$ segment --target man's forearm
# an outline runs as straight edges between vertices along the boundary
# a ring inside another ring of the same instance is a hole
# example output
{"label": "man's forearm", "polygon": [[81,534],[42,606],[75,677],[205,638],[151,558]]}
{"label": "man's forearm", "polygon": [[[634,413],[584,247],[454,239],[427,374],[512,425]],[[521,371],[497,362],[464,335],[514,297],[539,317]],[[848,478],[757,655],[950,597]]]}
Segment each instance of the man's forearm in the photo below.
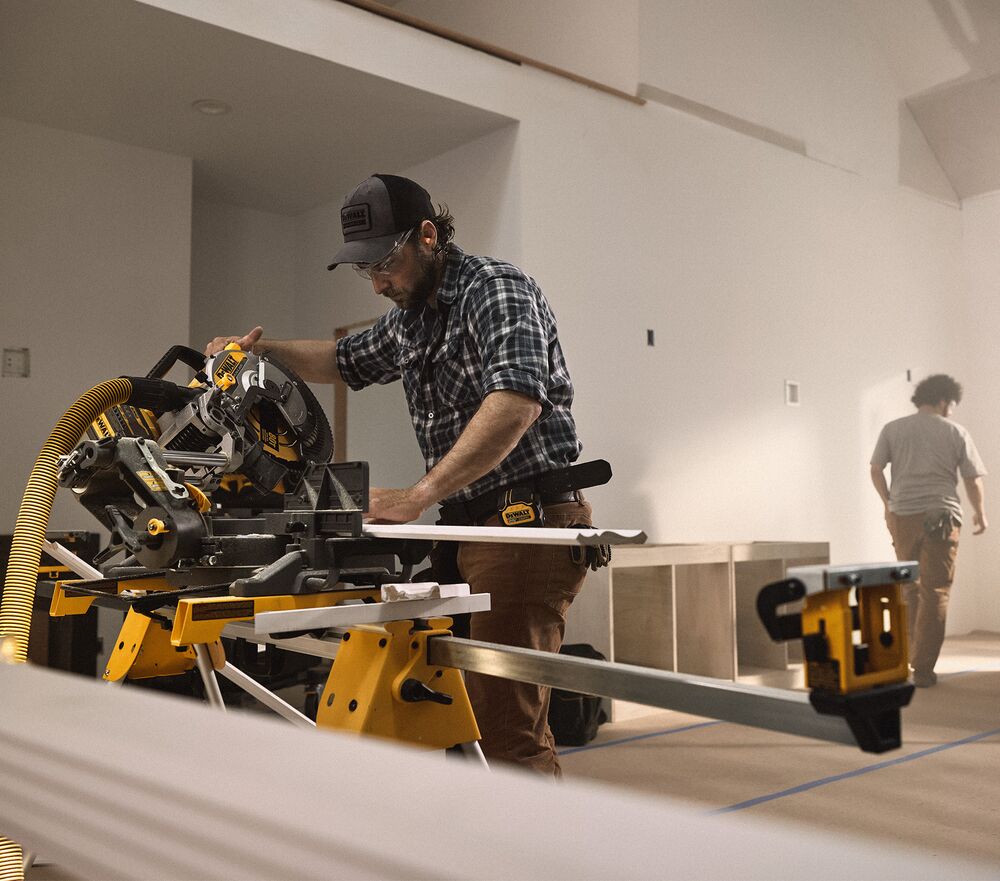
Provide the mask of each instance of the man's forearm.
{"label": "man's forearm", "polygon": [[871,480],[874,487],[879,496],[882,500],[884,505],[888,506],[890,497],[890,491],[884,474],[884,470],[872,465],[870,469]]}
{"label": "man's forearm", "polygon": [[984,488],[981,476],[975,478],[965,479],[964,482],[969,501],[975,513],[982,519],[985,515],[985,511]]}
{"label": "man's forearm", "polygon": [[413,488],[427,508],[479,479],[502,462],[541,413],[541,406],[531,398],[512,391],[497,391],[488,395],[451,450]]}
{"label": "man's forearm", "polygon": [[251,348],[257,354],[268,353],[273,354],[275,359],[291,369],[308,382],[330,383],[339,378],[336,362],[336,343],[332,340],[278,340],[261,338]]}

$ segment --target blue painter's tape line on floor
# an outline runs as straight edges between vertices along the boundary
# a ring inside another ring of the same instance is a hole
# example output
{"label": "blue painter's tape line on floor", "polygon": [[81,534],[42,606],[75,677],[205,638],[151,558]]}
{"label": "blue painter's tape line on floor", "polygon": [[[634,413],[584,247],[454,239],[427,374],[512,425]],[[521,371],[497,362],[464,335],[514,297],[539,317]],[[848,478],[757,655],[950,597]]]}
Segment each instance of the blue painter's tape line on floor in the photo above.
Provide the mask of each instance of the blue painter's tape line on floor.
{"label": "blue painter's tape line on floor", "polygon": [[746,809],[767,802],[804,792],[825,785],[876,771],[915,760],[940,752],[1000,735],[1000,728],[998,728],[902,756],[854,770],[808,782],[785,790],[751,799],[709,812],[713,814],[728,813]]}
{"label": "blue painter's tape line on floor", "polygon": [[714,720],[638,735],[600,743],[559,750],[558,755],[563,756],[583,751],[598,749],[630,743],[652,738],[685,732],[722,724],[720,720]]}

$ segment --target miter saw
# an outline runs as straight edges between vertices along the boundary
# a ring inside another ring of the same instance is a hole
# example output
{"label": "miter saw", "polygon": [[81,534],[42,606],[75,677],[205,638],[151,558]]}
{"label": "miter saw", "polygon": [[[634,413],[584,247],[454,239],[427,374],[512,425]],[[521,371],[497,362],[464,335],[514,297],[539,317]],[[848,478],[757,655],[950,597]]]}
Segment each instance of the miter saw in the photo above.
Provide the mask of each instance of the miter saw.
{"label": "miter saw", "polygon": [[[362,514],[368,503],[368,468],[365,462],[330,464],[334,444],[328,421],[310,389],[295,373],[268,355],[256,355],[233,345],[209,359],[189,348],[174,346],[146,377],[158,382],[180,361],[197,371],[189,387],[172,386],[171,395],[146,407],[122,403],[106,410],[88,429],[88,437],[61,464],[59,481],[78,495],[81,502],[111,531],[112,541],[96,562],[100,565],[124,550],[128,558],[110,573],[127,577],[130,569],[159,570],[173,587],[197,588],[219,584],[235,595],[305,594],[347,582],[374,585],[408,575],[408,568],[427,554],[429,542],[388,543],[362,538]],[[251,510],[255,517],[233,517],[232,510]],[[390,558],[398,553],[402,565],[397,569]]]}
{"label": "miter saw", "polygon": [[81,444],[60,465],[60,484],[71,488],[81,501],[113,533],[106,559],[124,548],[147,568],[188,567],[226,564],[214,540],[213,515],[219,509],[208,500],[224,481],[251,495],[277,492],[294,496],[304,484],[333,480],[338,493],[338,507],[359,510],[365,498],[353,498],[324,471],[333,449],[332,432],[321,407],[303,380],[268,356],[244,352],[234,345],[208,359],[190,348],[174,346],[148,374],[147,381],[160,381],[179,362],[184,362],[197,372],[187,388],[165,384],[172,394],[150,402],[149,408],[126,403],[109,408],[93,422]]}
{"label": "miter saw", "polygon": [[[103,678],[113,681],[168,676],[192,669],[203,653],[217,670],[227,667],[220,640],[225,626],[268,612],[331,608],[349,602],[380,603],[383,584],[409,582],[413,566],[429,555],[430,540],[363,536],[362,514],[368,508],[368,465],[364,462],[332,464],[333,436],[322,408],[302,379],[268,355],[256,355],[233,344],[210,359],[187,347],[174,346],[143,379],[130,379],[133,390],[128,400],[103,410],[87,429],[87,437],[60,461],[59,478],[111,532],[111,543],[95,560],[101,577],[55,584],[50,611],[52,615],[85,614],[94,601],[128,610]],[[382,701],[383,710],[367,729],[388,736],[376,723],[392,717],[391,736],[435,747],[478,740],[478,732],[460,675],[409,663],[406,649],[397,661],[411,672],[397,684],[392,675],[358,712],[358,700],[344,701],[343,720],[329,682],[319,716],[335,727],[353,727]],[[409,625],[391,624],[360,659],[357,637],[339,665],[338,685],[357,680],[399,653],[388,644],[410,645]],[[435,713],[430,727],[409,718],[404,705],[422,702],[448,703],[447,713]],[[448,619],[429,615],[413,638],[423,646],[428,635],[447,633]],[[186,388],[166,381],[165,375],[180,362],[196,372]],[[488,598],[467,604],[488,609]]]}

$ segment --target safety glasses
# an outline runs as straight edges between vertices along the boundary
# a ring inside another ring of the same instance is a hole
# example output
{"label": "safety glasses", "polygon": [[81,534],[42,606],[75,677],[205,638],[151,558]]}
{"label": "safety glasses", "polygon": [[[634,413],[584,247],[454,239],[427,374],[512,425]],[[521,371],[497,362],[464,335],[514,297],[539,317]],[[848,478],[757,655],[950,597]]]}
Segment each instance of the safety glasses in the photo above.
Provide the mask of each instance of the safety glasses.
{"label": "safety glasses", "polygon": [[399,239],[395,243],[387,255],[381,260],[375,263],[367,264],[353,264],[354,271],[364,278],[371,280],[377,276],[382,277],[389,275],[398,267],[399,259],[403,248],[413,233],[413,229],[410,229]]}

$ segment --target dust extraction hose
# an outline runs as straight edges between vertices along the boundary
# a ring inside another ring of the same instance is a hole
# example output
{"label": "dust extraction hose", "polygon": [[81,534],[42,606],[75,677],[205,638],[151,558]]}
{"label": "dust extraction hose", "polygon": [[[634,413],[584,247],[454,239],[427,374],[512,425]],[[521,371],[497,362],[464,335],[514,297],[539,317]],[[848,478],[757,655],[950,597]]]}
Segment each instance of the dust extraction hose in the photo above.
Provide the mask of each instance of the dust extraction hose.
{"label": "dust extraction hose", "polygon": [[[59,458],[72,452],[89,425],[110,407],[127,402],[134,391],[132,381],[125,377],[99,383],[78,399],[56,424],[40,452],[30,475],[21,503],[13,535],[0,610],[0,640],[7,636],[2,652],[15,663],[26,663],[33,604],[39,564],[50,513],[58,485]],[[23,857],[20,846],[0,836],[0,881],[22,881],[24,876]]]}

